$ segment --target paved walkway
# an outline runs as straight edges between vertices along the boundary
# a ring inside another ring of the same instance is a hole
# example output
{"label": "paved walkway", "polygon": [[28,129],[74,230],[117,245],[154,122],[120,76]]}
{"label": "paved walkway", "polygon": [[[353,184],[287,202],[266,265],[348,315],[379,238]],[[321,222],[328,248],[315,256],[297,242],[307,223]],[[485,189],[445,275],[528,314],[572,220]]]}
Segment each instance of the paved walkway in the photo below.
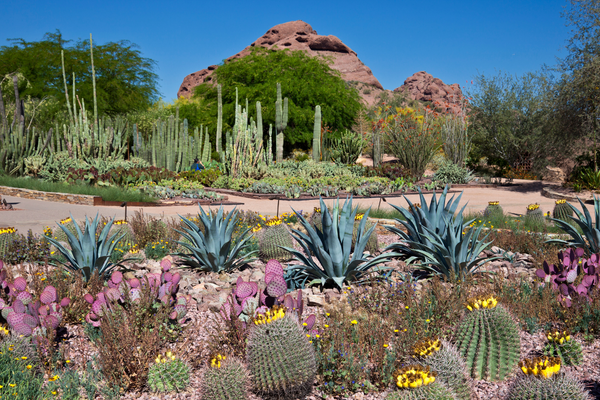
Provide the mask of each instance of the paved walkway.
{"label": "paved walkway", "polygon": [[[0,227],[15,227],[21,233],[25,233],[30,229],[35,233],[41,234],[45,226],[55,226],[61,219],[69,217],[70,212],[78,222],[86,215],[92,217],[98,214],[119,219],[124,218],[124,208],[118,207],[99,207],[26,199],[8,196],[3,196],[8,202],[12,204],[16,211],[0,211]],[[548,185],[538,181],[521,181],[522,185],[493,188],[469,188],[452,190],[457,193],[464,192],[459,207],[467,203],[466,212],[476,212],[484,210],[489,201],[499,201],[505,212],[517,214],[525,214],[527,204],[538,203],[544,213],[553,210],[555,200],[541,196],[542,187]],[[146,214],[158,217],[175,217],[179,215],[196,214],[199,210],[198,205],[188,206],[136,207],[128,207],[128,217],[138,210],[142,210]],[[238,209],[255,211],[263,215],[277,215],[278,200],[259,200],[229,195],[229,201],[239,203]],[[291,212],[293,207],[296,210],[310,211],[319,206],[319,200],[297,200],[285,199],[279,201],[279,213]],[[391,208],[388,203],[396,205],[406,206],[408,202],[402,197],[386,197],[387,203],[375,198],[354,199],[353,205],[359,204],[364,207],[380,208]],[[419,194],[413,194],[406,196],[413,202],[419,202]],[[593,216],[593,205],[587,205],[588,208]],[[231,210],[234,206],[224,206],[224,210]],[[330,204],[335,200],[327,199],[325,203]],[[425,195],[428,203],[432,195]],[[579,203],[572,203],[578,207]],[[214,208],[219,206],[210,206]]]}

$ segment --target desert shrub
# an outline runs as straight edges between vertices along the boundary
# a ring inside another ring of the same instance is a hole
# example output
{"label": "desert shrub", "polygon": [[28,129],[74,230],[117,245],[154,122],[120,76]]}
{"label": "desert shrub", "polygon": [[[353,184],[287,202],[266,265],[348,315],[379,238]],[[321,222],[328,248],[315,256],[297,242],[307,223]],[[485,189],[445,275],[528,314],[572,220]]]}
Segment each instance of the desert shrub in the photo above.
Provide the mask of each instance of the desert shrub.
{"label": "desert shrub", "polygon": [[31,228],[26,235],[15,233],[11,236],[13,240],[7,243],[4,258],[4,262],[9,264],[32,263],[41,263],[50,257],[50,246],[44,235],[33,234]]}
{"label": "desert shrub", "polygon": [[135,243],[137,244],[140,249],[146,247],[148,243],[159,241],[167,235],[167,227],[165,223],[154,217],[143,213],[143,210],[139,211],[135,211],[133,216],[129,217],[128,224],[133,234]]}
{"label": "desert shrub", "polygon": [[453,163],[450,161],[443,161],[433,176],[433,180],[446,184],[465,184],[469,182],[473,179],[472,172],[466,168]]}
{"label": "desert shrub", "polygon": [[391,180],[395,180],[399,178],[410,178],[410,171],[401,165],[397,163],[384,163],[376,167],[367,167],[365,172],[365,176],[372,177],[385,177]]}
{"label": "desert shrub", "polygon": [[184,171],[179,173],[179,178],[198,183],[204,186],[211,187],[214,182],[221,176],[221,171],[218,169],[214,169],[204,169],[200,171]]}

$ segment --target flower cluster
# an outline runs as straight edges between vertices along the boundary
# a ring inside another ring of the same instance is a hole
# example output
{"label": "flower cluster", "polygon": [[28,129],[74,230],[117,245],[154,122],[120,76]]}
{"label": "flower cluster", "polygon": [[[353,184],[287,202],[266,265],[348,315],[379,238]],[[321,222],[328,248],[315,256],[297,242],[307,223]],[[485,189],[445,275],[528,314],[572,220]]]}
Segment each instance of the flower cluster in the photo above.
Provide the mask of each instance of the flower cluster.
{"label": "flower cluster", "polygon": [[116,220],[112,223],[115,225],[122,225],[127,224],[127,221],[123,220]]}
{"label": "flower cluster", "polygon": [[61,225],[64,225],[69,223],[73,221],[72,220],[71,217],[67,217],[69,218],[62,219],[60,222]]}
{"label": "flower cluster", "polygon": [[497,298],[493,295],[483,295],[478,297],[469,299],[466,304],[466,308],[470,311],[473,311],[473,309],[487,308],[490,309],[496,307],[498,302]]}
{"label": "flower cluster", "polygon": [[321,213],[321,208],[317,207],[314,207],[314,213]]}
{"label": "flower cluster", "polygon": [[270,219],[265,222],[266,226],[274,226],[281,225],[283,221],[283,220],[277,217],[275,217]]}
{"label": "flower cluster", "polygon": [[52,228],[51,228],[48,226],[46,226],[43,231],[44,235],[44,236],[51,237],[53,236],[53,233]]}
{"label": "flower cluster", "polygon": [[175,355],[173,355],[171,351],[168,351],[164,356],[160,354],[159,354],[155,360],[156,364],[165,363],[169,361],[173,361],[176,359]]}
{"label": "flower cluster", "polygon": [[10,332],[6,327],[2,326],[0,326],[0,334],[2,334],[6,336],[10,336]]}
{"label": "flower cluster", "polygon": [[488,205],[493,206],[499,205],[499,201],[492,201],[488,202]]}
{"label": "flower cluster", "polygon": [[355,221],[358,221],[363,219],[364,215],[364,213],[358,213],[355,217]]}
{"label": "flower cluster", "polygon": [[564,204],[566,203],[566,199],[559,199],[561,200],[556,200],[555,203],[557,205]]}
{"label": "flower cluster", "polygon": [[213,368],[220,368],[221,366],[221,361],[224,361],[226,358],[227,357],[220,354],[214,355],[216,356],[211,357],[210,366]]}
{"label": "flower cluster", "polygon": [[536,203],[535,204],[531,204],[527,206],[527,210],[529,211],[533,211],[539,209],[540,205]]}
{"label": "flower cluster", "polygon": [[425,368],[419,365],[410,365],[399,370],[394,374],[396,383],[399,388],[416,388],[428,385],[434,382],[437,374],[431,371],[429,365]]}
{"label": "flower cluster", "polygon": [[553,330],[555,331],[550,331],[547,333],[547,337],[548,341],[558,343],[562,345],[565,341],[566,342],[570,341],[571,337],[569,332],[565,330],[566,331]]}
{"label": "flower cluster", "polygon": [[441,341],[436,337],[430,339],[425,339],[421,340],[416,343],[413,351],[414,353],[414,357],[426,357],[438,351],[442,348]]}
{"label": "flower cluster", "polygon": [[523,361],[519,362],[519,366],[525,375],[532,375],[541,377],[547,379],[556,374],[560,371],[561,365],[560,358],[556,357],[548,357],[544,356],[542,357],[538,357],[531,359],[524,359]]}
{"label": "flower cluster", "polygon": [[17,230],[13,227],[8,227],[6,228],[0,228],[0,235],[3,234],[9,234],[17,232],[15,231]]}
{"label": "flower cluster", "polygon": [[272,309],[268,310],[263,314],[258,314],[254,319],[254,324],[257,325],[270,323],[279,319],[283,318],[285,315],[285,307],[275,306]]}

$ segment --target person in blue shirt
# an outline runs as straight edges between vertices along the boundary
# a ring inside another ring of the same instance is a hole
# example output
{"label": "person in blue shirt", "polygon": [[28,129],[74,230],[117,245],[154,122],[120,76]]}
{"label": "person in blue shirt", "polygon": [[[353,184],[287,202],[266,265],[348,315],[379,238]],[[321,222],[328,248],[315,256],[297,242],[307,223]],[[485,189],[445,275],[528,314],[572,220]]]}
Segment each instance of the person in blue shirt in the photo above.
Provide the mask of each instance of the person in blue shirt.
{"label": "person in blue shirt", "polygon": [[200,171],[204,169],[205,168],[203,164],[199,160],[197,157],[194,160],[192,165],[190,169],[192,171]]}

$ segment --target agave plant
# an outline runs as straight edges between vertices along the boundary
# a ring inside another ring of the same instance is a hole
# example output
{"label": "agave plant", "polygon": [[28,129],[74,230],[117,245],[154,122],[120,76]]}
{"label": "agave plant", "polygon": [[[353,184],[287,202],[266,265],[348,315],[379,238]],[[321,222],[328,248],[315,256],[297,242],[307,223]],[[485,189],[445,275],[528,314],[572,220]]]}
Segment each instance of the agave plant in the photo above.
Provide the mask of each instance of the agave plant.
{"label": "agave plant", "polygon": [[575,215],[569,217],[582,229],[583,237],[579,232],[576,227],[563,220],[553,218],[549,218],[555,222],[558,227],[565,231],[572,238],[570,240],[554,239],[550,239],[545,243],[554,243],[579,248],[583,248],[588,255],[600,253],[600,199],[594,195],[594,207],[595,219],[593,220],[589,212],[582,201],[578,197],[578,200],[583,210],[583,213],[570,203],[566,203],[574,211]]}
{"label": "agave plant", "polygon": [[204,234],[194,222],[180,216],[187,227],[182,231],[178,231],[188,242],[182,241],[177,242],[191,252],[186,254],[181,253],[176,254],[182,258],[182,263],[189,268],[215,272],[229,272],[245,264],[254,260],[253,256],[257,254],[259,250],[251,251],[240,257],[241,252],[251,245],[249,241],[253,235],[248,235],[250,228],[240,233],[234,245],[232,235],[238,221],[238,212],[234,209],[224,218],[222,205],[216,215],[205,213],[201,206],[198,216],[205,229]]}
{"label": "agave plant", "polygon": [[109,233],[113,223],[114,218],[108,221],[96,239],[96,233],[99,221],[98,213],[92,222],[87,217],[83,233],[79,226],[71,215],[77,235],[77,237],[61,224],[57,225],[65,232],[70,249],[67,248],[57,240],[51,237],[46,238],[66,259],[66,263],[54,257],[51,261],[56,264],[61,264],[68,269],[82,273],[85,282],[89,281],[92,275],[97,272],[100,277],[104,277],[111,272],[117,267],[123,267],[121,263],[131,259],[125,259],[117,263],[110,262],[110,257],[119,241],[126,235],[119,231],[108,237]]}
{"label": "agave plant", "polygon": [[[338,199],[333,209],[333,216],[329,211],[321,197],[320,200],[322,230],[311,225],[302,214],[294,210],[295,214],[307,233],[292,228],[292,235],[302,248],[303,252],[292,248],[282,247],[293,255],[302,264],[288,266],[287,271],[299,270],[312,281],[308,284],[319,283],[323,285],[332,280],[340,289],[344,282],[358,279],[372,268],[400,254],[392,253],[387,253],[374,257],[364,255],[364,249],[370,236],[375,228],[376,224],[365,232],[365,226],[370,209],[366,211],[359,225],[353,254],[351,254],[353,230],[358,207],[352,210],[352,199],[345,201],[340,212]],[[377,266],[377,270],[381,271],[385,269]],[[314,261],[315,257],[319,263]]]}

